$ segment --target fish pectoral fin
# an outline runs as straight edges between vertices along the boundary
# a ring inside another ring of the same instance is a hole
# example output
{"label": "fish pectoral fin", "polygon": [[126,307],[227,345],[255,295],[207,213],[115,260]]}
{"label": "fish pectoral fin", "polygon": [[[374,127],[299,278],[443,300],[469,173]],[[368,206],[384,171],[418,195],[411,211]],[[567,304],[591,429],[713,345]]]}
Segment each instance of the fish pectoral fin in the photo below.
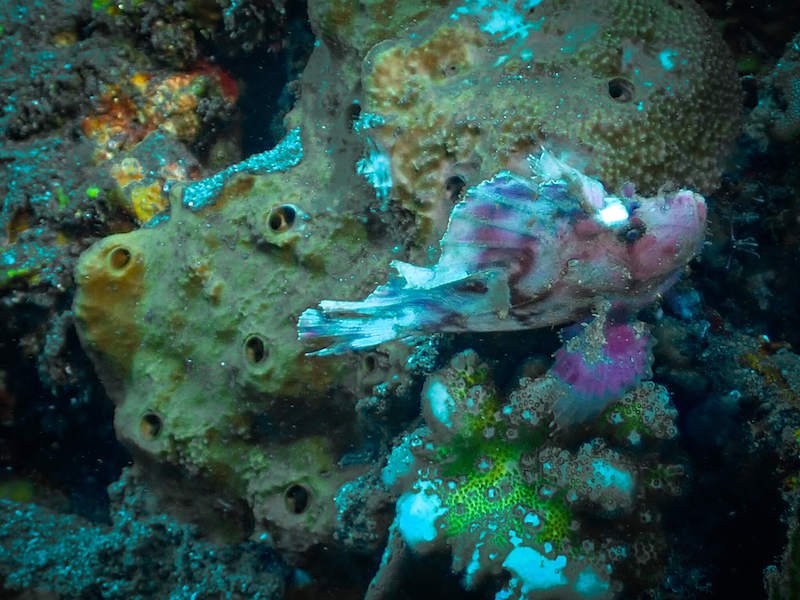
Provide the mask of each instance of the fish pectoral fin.
{"label": "fish pectoral fin", "polygon": [[509,315],[510,307],[510,288],[507,275],[503,270],[495,269],[478,272],[437,287],[439,300],[438,304],[443,307],[450,313],[463,316],[469,323],[466,329],[474,328],[478,330],[490,330],[495,327],[490,324],[503,319]]}
{"label": "fish pectoral fin", "polygon": [[472,276],[467,273],[462,265],[443,265],[441,262],[431,267],[422,267],[396,260],[391,262],[391,266],[396,270],[404,282],[404,288],[421,290],[428,289],[434,289]]}
{"label": "fish pectoral fin", "polygon": [[510,299],[511,295],[511,291],[507,277],[505,273],[496,272],[492,273],[490,272],[487,296],[487,300],[493,308],[495,313],[498,317],[503,319],[508,316],[511,306]]}

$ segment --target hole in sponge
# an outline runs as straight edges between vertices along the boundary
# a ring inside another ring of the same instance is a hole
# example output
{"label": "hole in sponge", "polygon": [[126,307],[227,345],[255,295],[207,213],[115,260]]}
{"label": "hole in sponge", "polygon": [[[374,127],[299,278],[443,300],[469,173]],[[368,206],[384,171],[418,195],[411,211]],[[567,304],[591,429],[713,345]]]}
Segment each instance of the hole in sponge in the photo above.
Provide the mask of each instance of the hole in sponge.
{"label": "hole in sponge", "polygon": [[130,262],[132,257],[131,253],[125,246],[117,246],[110,251],[108,255],[108,263],[111,269],[119,271],[124,269]]}
{"label": "hole in sponge", "polygon": [[250,335],[245,339],[244,347],[245,355],[249,363],[254,365],[262,362],[268,357],[268,351],[264,341],[259,335]]}
{"label": "hole in sponge", "polygon": [[610,97],[615,101],[625,103],[632,101],[634,97],[634,91],[635,89],[633,83],[624,78],[618,77],[608,81],[608,92]]}
{"label": "hole in sponge", "polygon": [[450,200],[453,201],[457,201],[466,184],[465,179],[459,175],[455,175],[448,177],[445,181],[445,190]]}
{"label": "hole in sponge", "polygon": [[362,110],[360,105],[354,102],[348,107],[347,116],[351,131],[355,129],[355,125],[359,118],[361,114]]}
{"label": "hole in sponge", "polygon": [[143,439],[150,440],[157,438],[161,431],[163,426],[162,418],[156,412],[146,412],[143,416],[140,422],[140,433]]}
{"label": "hole in sponge", "polygon": [[284,497],[287,510],[294,514],[302,514],[308,507],[310,499],[310,492],[305,486],[298,484],[291,484],[285,492]]}
{"label": "hole in sponge", "polygon": [[289,230],[294,224],[297,214],[296,210],[292,205],[286,204],[275,207],[271,210],[268,219],[268,225],[273,232],[280,233]]}

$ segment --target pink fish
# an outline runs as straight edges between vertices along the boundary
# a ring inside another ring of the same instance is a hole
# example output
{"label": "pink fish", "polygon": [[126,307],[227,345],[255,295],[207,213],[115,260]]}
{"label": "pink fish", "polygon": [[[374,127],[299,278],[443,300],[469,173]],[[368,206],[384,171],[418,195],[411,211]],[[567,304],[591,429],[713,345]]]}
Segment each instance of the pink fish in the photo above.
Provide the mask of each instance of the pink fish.
{"label": "pink fish", "polygon": [[[621,196],[609,195],[600,182],[585,175],[544,151],[531,160],[532,178],[503,172],[469,190],[453,209],[437,263],[427,268],[393,260],[397,275],[361,301],[325,301],[301,314],[297,327],[301,341],[324,340],[330,345],[311,354],[326,355],[371,347],[390,340],[437,332],[496,331],[522,330],[571,323],[602,310],[609,316],[597,333],[602,343],[591,340],[592,353],[576,351],[576,341],[569,342],[556,356],[553,373],[591,396],[593,377],[602,372],[599,395],[606,398],[631,386],[649,366],[649,346],[641,327],[635,329],[627,318],[671,286],[689,261],[700,251],[705,234],[706,206],[702,196],[687,190],[639,199],[629,185]],[[613,366],[618,363],[627,365],[621,371]]]}

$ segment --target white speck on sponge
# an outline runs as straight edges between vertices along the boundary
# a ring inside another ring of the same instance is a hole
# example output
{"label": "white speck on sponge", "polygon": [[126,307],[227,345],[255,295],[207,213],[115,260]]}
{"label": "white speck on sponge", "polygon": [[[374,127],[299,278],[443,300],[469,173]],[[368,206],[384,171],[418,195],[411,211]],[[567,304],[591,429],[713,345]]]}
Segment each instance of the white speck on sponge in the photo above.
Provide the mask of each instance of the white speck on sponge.
{"label": "white speck on sponge", "polygon": [[403,494],[398,501],[397,506],[396,522],[400,533],[405,542],[413,549],[421,543],[433,541],[437,537],[436,520],[449,510],[441,505],[441,500],[437,494],[426,491],[433,486],[429,483],[426,485],[422,485],[420,491],[412,493]]}
{"label": "white speck on sponge", "polygon": [[444,384],[437,380],[433,380],[426,390],[425,398],[430,408],[431,414],[434,418],[448,429],[452,429],[453,425],[452,420],[452,415],[455,410],[455,402]]}
{"label": "white speck on sponge", "polygon": [[543,590],[568,584],[568,579],[561,573],[567,564],[566,556],[560,555],[553,559],[548,558],[533,548],[522,546],[518,546],[509,553],[503,562],[503,566],[522,582],[522,594],[538,590]]}

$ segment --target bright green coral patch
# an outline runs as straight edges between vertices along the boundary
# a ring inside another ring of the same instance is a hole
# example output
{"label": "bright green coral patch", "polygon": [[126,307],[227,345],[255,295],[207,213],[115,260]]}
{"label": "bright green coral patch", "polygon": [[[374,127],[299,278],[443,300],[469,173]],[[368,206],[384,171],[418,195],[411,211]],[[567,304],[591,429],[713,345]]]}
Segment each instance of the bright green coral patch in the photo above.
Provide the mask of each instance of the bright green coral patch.
{"label": "bright green coral patch", "polygon": [[533,540],[539,543],[550,542],[557,546],[568,538],[571,514],[564,501],[563,493],[547,493],[550,491],[541,479],[526,483],[518,466],[526,449],[520,444],[490,443],[462,455],[457,463],[461,468],[471,461],[471,468],[464,470],[460,476],[454,476],[452,464],[442,470],[447,482],[454,482],[452,492],[448,483],[444,485],[448,491],[442,504],[450,509],[446,517],[447,524],[446,535],[457,536],[480,523],[487,527],[493,524],[493,537],[504,546],[512,543],[511,538],[529,529],[537,530]]}

